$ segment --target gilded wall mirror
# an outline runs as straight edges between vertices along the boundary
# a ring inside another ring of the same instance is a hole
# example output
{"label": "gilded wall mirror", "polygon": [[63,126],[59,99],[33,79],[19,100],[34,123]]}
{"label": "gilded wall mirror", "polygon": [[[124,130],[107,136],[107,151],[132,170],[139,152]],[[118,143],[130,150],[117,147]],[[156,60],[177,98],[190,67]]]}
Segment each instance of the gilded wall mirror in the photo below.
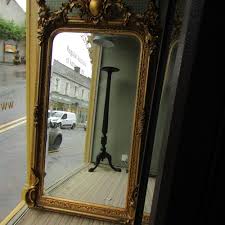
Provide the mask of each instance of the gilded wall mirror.
{"label": "gilded wall mirror", "polygon": [[143,132],[143,125],[145,121],[145,104],[148,73],[150,57],[155,48],[158,37],[158,16],[154,5],[151,0],[144,14],[138,14],[131,11],[122,1],[100,0],[81,1],[77,0],[64,1],[58,10],[51,11],[44,0],[38,0],[39,11],[38,30],[38,37],[40,41],[40,62],[38,100],[35,110],[35,130],[36,136],[33,172],[33,184],[27,192],[26,201],[31,207],[35,207],[72,213],[102,219],[114,221],[118,223],[131,224],[134,217],[136,196],[138,181],[139,158],[144,137]]}

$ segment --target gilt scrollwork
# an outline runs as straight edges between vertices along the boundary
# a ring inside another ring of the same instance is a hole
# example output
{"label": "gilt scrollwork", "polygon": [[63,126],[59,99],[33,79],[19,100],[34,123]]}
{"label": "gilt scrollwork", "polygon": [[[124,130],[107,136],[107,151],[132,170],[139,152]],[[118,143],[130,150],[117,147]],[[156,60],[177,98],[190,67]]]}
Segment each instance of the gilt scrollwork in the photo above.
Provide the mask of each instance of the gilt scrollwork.
{"label": "gilt scrollwork", "polygon": [[34,126],[37,127],[39,118],[39,106],[37,103],[34,108],[34,116],[33,114],[34,118]]}
{"label": "gilt scrollwork", "polygon": [[72,11],[73,8],[77,8],[80,9],[80,15],[81,17],[86,14],[87,14],[88,10],[88,5],[87,1],[79,0],[71,0],[67,3],[62,3],[62,5],[60,9],[56,11],[52,12],[50,11],[49,7],[47,7],[45,0],[37,0],[37,4],[39,5],[39,10],[38,15],[39,13],[38,26],[38,37],[40,41],[40,45],[42,43],[44,39],[47,32],[50,32],[55,29],[59,26],[67,23],[68,19],[68,13]]}
{"label": "gilt scrollwork", "polygon": [[136,128],[137,132],[136,134],[138,135],[142,135],[144,127],[145,122],[145,118],[146,118],[144,109],[141,109],[138,115],[137,114],[138,122],[138,126],[137,130]]}
{"label": "gilt scrollwork", "polygon": [[61,25],[68,23],[68,14],[74,9],[79,9],[79,14],[80,18],[88,22],[93,22],[95,25],[101,21],[105,22],[111,19],[116,15],[118,17],[119,14],[126,21],[130,14],[127,7],[119,0],[115,1],[111,0],[70,0],[66,3],[62,3],[62,5],[59,10],[52,12],[50,10],[47,6],[44,0],[37,0],[37,4],[39,5],[39,10],[38,15],[39,13],[38,26],[38,37],[40,41],[40,45],[42,43],[46,35],[46,31],[50,32],[55,29]]}
{"label": "gilt scrollwork", "polygon": [[90,0],[89,9],[92,15],[94,16],[98,16],[101,10],[102,6],[102,0]]}
{"label": "gilt scrollwork", "polygon": [[133,191],[131,197],[130,202],[129,203],[131,207],[135,208],[136,207],[137,199],[137,198],[139,187],[137,184]]}
{"label": "gilt scrollwork", "polygon": [[156,45],[156,41],[158,40],[159,36],[160,29],[159,22],[159,16],[158,11],[153,1],[149,1],[148,7],[146,11],[142,14],[138,14],[132,13],[129,20],[126,22],[129,24],[135,24],[138,28],[139,26],[140,32],[141,32],[145,33],[144,34],[145,39],[144,42],[149,47],[150,44],[150,48],[149,48],[151,52],[155,49]]}
{"label": "gilt scrollwork", "polygon": [[139,187],[137,184],[133,190],[132,189],[132,194],[130,195],[128,199],[129,205],[128,215],[127,224],[131,224],[132,225],[134,221],[134,215],[135,217],[134,212],[136,208],[137,202],[137,200]]}
{"label": "gilt scrollwork", "polygon": [[110,21],[117,20],[121,20],[121,25],[126,26],[136,26],[141,33],[142,31],[145,35],[145,43],[150,45],[150,50],[153,51],[156,46],[155,42],[158,38],[159,30],[159,18],[157,9],[152,0],[149,3],[147,10],[142,14],[137,14],[131,11],[122,0],[70,0],[66,3],[62,3],[62,5],[59,10],[52,12],[50,10],[47,6],[44,0],[36,0],[39,6],[38,33],[38,37],[41,44],[45,38],[46,34],[48,34],[55,29],[68,22],[68,14],[74,9],[79,9],[79,14],[80,18],[90,23],[97,24],[101,22],[104,24]]}
{"label": "gilt scrollwork", "polygon": [[40,180],[40,178],[36,172],[32,167],[31,169],[32,173],[32,177],[33,183],[27,190],[25,196],[25,200],[29,207],[34,207],[35,205],[36,200],[37,196],[37,191]]}
{"label": "gilt scrollwork", "polygon": [[105,22],[114,19],[123,19],[125,24],[131,14],[129,11],[128,7],[120,0],[90,0],[89,7],[90,12],[88,16],[87,14],[87,19],[88,21],[92,21],[97,24],[97,23],[101,22]]}
{"label": "gilt scrollwork", "polygon": [[110,208],[103,207],[105,208],[99,207],[99,206],[86,203],[77,203],[65,200],[57,199],[45,196],[39,200],[39,203],[43,206],[41,207],[49,208],[53,207],[54,208],[61,208],[68,209],[74,211],[78,211],[84,213],[98,215],[106,216],[108,217],[121,218],[118,220],[125,221],[126,216],[126,212],[124,210],[120,209],[116,209],[112,210],[112,208],[108,207]]}

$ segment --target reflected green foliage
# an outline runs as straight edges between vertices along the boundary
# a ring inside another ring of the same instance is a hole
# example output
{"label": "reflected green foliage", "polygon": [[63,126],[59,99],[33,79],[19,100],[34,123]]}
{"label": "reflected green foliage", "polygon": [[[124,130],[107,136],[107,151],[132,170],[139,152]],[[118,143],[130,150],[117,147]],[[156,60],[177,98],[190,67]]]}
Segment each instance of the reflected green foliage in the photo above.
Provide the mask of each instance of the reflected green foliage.
{"label": "reflected green foliage", "polygon": [[0,39],[7,40],[11,40],[19,41],[25,39],[25,27],[23,26],[19,26],[14,23],[14,21],[8,21],[1,18],[0,19]]}

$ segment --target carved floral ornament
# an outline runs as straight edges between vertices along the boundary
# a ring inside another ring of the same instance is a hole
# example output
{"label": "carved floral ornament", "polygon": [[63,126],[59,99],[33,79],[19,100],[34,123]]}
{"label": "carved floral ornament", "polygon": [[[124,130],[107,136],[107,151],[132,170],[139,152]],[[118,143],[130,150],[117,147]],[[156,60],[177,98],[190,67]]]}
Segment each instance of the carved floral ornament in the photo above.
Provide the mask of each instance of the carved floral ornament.
{"label": "carved floral ornament", "polygon": [[149,0],[148,9],[142,14],[138,14],[131,11],[122,0],[70,0],[66,3],[62,3],[62,5],[58,11],[51,12],[49,8],[46,4],[45,0],[36,0],[39,7],[38,32],[38,37],[41,44],[45,38],[46,34],[68,23],[69,19],[68,14],[74,10],[72,9],[79,9],[79,19],[91,24],[98,26],[105,24],[109,22],[120,22],[116,24],[118,30],[120,25],[122,29],[131,27],[136,30],[145,34],[145,42],[152,44],[158,39],[159,27],[159,18],[157,10],[152,0]]}

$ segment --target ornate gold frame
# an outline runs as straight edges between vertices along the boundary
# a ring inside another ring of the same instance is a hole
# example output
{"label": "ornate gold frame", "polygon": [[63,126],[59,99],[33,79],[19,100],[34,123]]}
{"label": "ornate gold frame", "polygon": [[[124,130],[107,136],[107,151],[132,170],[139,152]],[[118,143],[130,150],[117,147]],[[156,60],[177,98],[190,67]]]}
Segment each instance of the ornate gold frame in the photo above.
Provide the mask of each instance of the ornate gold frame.
{"label": "ornate gold frame", "polygon": [[[123,224],[132,224],[136,205],[136,193],[138,189],[138,167],[141,142],[143,141],[143,127],[146,117],[144,108],[145,104],[148,70],[151,53],[155,50],[159,31],[159,25],[158,14],[155,6],[151,0],[148,8],[144,14],[137,14],[129,10],[122,0],[68,0],[68,2],[63,4],[59,10],[52,12],[47,6],[45,0],[36,0],[39,8],[38,29],[38,36],[40,47],[40,57],[38,89],[38,99],[34,111],[35,146],[34,155],[34,160],[31,171],[32,175],[29,186],[25,194],[25,200],[30,207],[35,207],[64,212],[112,221]],[[50,68],[49,67],[51,58],[52,42],[55,35],[62,31],[92,32],[125,35],[132,35],[139,39],[141,46],[140,60],[136,100],[135,114],[131,155],[132,164],[129,165],[129,175],[127,197],[126,208],[118,208],[69,200],[53,197],[43,195],[45,151],[47,121],[44,115],[47,115],[48,105],[50,74]],[[67,15],[74,9],[79,9],[80,15],[72,16]],[[147,216],[143,217],[148,220]]]}

